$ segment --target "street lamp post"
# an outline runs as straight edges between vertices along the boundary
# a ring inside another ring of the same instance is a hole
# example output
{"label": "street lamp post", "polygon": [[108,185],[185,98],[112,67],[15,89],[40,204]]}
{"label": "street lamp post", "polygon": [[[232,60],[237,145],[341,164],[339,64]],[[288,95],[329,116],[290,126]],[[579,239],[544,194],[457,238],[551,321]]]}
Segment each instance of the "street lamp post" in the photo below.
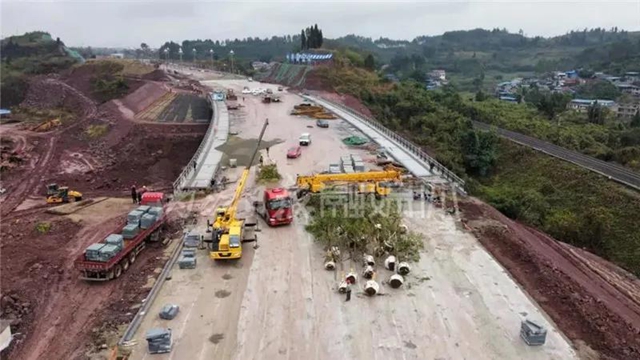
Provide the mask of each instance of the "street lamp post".
{"label": "street lamp post", "polygon": [[163,51],[165,55],[165,59],[168,65],[169,61],[169,52],[168,48],[165,48]]}
{"label": "street lamp post", "polygon": [[179,48],[179,58],[181,64],[182,62],[182,58],[183,52],[182,48]]}
{"label": "street lamp post", "polygon": [[213,70],[214,66],[213,57],[214,53],[213,49],[211,49],[209,50],[211,62],[211,67]]}
{"label": "street lamp post", "polygon": [[195,65],[196,59],[196,52],[197,52],[195,48],[192,50],[193,56],[193,61]]}
{"label": "street lamp post", "polygon": [[234,73],[234,51],[232,50],[230,50],[229,55],[230,53],[231,63],[231,73]]}

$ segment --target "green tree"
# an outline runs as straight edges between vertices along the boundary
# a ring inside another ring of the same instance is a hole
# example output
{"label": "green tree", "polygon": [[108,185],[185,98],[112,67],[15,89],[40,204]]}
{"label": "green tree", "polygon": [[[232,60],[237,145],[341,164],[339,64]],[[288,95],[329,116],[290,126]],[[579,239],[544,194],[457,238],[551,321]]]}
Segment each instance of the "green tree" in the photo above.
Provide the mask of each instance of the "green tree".
{"label": "green tree", "polygon": [[364,61],[364,67],[369,70],[374,70],[375,68],[375,63],[374,58],[372,54],[368,54]]}
{"label": "green tree", "polygon": [[588,112],[588,121],[594,124],[598,124],[600,125],[604,124],[605,114],[604,115],[604,110],[598,102],[599,101],[596,101],[589,107]]}
{"label": "green tree", "polygon": [[461,139],[463,154],[465,163],[465,167],[469,173],[485,176],[488,174],[495,162],[497,157],[496,152],[498,141],[496,134],[492,132],[478,131],[471,129],[461,135]]}
{"label": "green tree", "polygon": [[553,93],[549,94],[541,94],[537,103],[535,103],[536,108],[542,113],[549,119],[554,119],[556,115],[566,109],[567,104],[570,100],[569,96],[559,93]]}
{"label": "green tree", "polygon": [[475,97],[475,101],[480,102],[481,102],[487,99],[487,95],[481,90],[480,90],[476,93]]}
{"label": "green tree", "polygon": [[636,112],[630,123],[630,126],[636,128],[636,127],[640,127],[640,110],[638,111],[636,111]]}
{"label": "green tree", "polygon": [[301,50],[303,50],[303,51],[307,49],[307,40],[305,32],[305,30],[302,30],[301,33]]}

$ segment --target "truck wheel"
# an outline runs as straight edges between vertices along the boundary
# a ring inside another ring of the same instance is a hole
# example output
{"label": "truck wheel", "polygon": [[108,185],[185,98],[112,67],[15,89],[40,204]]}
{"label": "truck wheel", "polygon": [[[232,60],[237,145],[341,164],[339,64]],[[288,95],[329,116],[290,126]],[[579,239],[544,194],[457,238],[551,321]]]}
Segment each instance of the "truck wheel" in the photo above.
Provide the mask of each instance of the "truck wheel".
{"label": "truck wheel", "polygon": [[128,270],[130,264],[128,259],[126,258],[121,261],[122,270],[124,273],[127,269]]}
{"label": "truck wheel", "polygon": [[116,279],[120,277],[122,273],[122,268],[120,264],[116,264],[114,268],[114,278],[116,278]]}
{"label": "truck wheel", "polygon": [[136,259],[136,254],[134,250],[130,255],[129,258],[129,263],[132,264],[134,263]]}

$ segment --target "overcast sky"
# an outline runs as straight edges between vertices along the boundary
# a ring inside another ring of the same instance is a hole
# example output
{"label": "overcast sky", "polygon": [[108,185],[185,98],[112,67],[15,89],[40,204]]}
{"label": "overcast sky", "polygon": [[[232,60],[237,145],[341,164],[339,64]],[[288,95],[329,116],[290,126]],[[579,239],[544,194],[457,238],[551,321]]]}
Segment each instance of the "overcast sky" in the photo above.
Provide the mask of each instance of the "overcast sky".
{"label": "overcast sky", "polygon": [[138,47],[142,41],[156,48],[169,39],[179,42],[185,39],[208,39],[219,40],[259,36],[263,38],[274,35],[297,34],[304,27],[317,23],[326,37],[332,38],[354,33],[359,35],[377,38],[381,36],[397,39],[411,39],[420,35],[437,35],[450,30],[503,27],[515,32],[521,29],[528,35],[552,36],[565,33],[570,30],[597,27],[610,28],[614,26],[631,31],[640,29],[640,0],[618,1],[434,1],[312,1],[306,0],[290,1],[148,1],[117,0],[109,1],[32,1],[0,0],[2,37],[37,30],[49,31],[54,37],[59,37],[69,46]]}

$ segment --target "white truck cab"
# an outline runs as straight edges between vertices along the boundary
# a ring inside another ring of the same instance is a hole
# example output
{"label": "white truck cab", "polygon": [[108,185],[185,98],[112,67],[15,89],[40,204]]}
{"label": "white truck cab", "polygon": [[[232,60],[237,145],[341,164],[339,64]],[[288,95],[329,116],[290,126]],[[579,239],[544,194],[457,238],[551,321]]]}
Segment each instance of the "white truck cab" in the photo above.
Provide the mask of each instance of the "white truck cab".
{"label": "white truck cab", "polygon": [[302,133],[300,137],[299,138],[299,144],[303,146],[307,146],[311,144],[311,137],[310,133]]}

